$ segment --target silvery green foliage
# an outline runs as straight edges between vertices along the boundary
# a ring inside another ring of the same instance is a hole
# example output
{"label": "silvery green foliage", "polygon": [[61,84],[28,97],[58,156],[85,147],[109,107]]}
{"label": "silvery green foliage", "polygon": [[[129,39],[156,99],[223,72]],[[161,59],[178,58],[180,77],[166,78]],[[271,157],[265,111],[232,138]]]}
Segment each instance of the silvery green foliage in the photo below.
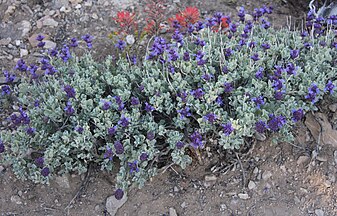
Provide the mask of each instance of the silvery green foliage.
{"label": "silvery green foliage", "polygon": [[[112,58],[108,58],[102,63],[95,62],[89,54],[79,57],[74,57],[65,62],[50,57],[51,64],[59,71],[52,75],[44,75],[34,81],[30,76],[22,78],[21,82],[14,90],[18,98],[19,104],[29,117],[30,121],[25,124],[13,125],[6,131],[1,131],[1,139],[5,145],[5,149],[0,158],[2,163],[11,163],[14,173],[21,179],[30,179],[36,182],[47,182],[51,176],[71,172],[85,173],[90,163],[98,164],[102,169],[108,170],[119,169],[117,180],[118,188],[126,189],[131,182],[136,182],[141,185],[150,177],[156,174],[157,166],[173,162],[184,168],[193,161],[188,152],[197,151],[211,144],[207,142],[209,138],[217,139],[221,149],[239,149],[246,137],[254,137],[258,121],[266,122],[265,133],[277,132],[285,138],[291,138],[291,130],[294,123],[294,111],[300,109],[306,112],[317,109],[316,104],[328,92],[324,91],[329,80],[335,85],[337,52],[335,47],[330,46],[334,39],[334,33],[330,32],[320,38],[302,38],[299,33],[286,30],[265,29],[257,25],[253,27],[244,43],[240,43],[240,35],[246,24],[239,24],[236,32],[214,32],[208,28],[184,38],[184,45],[172,43],[167,47],[173,47],[179,55],[178,60],[171,60],[166,47],[160,59],[146,60],[139,65],[135,65],[122,58],[115,62]],[[69,96],[65,91],[65,86],[70,86],[76,92]],[[41,169],[46,166],[52,175],[43,175]],[[194,43],[199,38],[207,43],[203,46],[199,46]],[[115,142],[120,142],[124,148],[119,154]],[[186,51],[190,54],[190,60],[182,60]],[[43,166],[39,165],[35,159],[43,157]],[[291,56],[291,50],[299,50],[298,56]],[[282,93],[280,99],[274,99],[277,91]],[[274,84],[276,80],[282,83],[280,89]],[[314,83],[320,91],[310,90]],[[27,133],[28,127],[36,129],[33,133]],[[133,98],[139,99],[140,104],[132,103]],[[262,48],[265,43],[270,44],[270,49]],[[294,70],[287,70],[290,63],[294,66]],[[234,52],[229,55],[225,54],[229,48]],[[263,67],[261,78],[256,74]],[[255,102],[261,95],[262,103]],[[325,40],[326,46],[321,45],[320,40]],[[35,100],[39,100],[39,106],[34,105]],[[206,62],[199,62],[200,57]],[[115,127],[116,131],[109,130]],[[254,46],[248,44],[254,42]]]}

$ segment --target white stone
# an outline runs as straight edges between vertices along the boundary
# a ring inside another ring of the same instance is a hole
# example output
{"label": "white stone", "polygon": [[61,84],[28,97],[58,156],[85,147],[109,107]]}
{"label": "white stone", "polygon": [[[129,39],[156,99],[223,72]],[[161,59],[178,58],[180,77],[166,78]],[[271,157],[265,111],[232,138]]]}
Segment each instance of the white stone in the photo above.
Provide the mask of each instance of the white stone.
{"label": "white stone", "polygon": [[64,188],[69,189],[70,187],[70,185],[68,175],[65,175],[61,176],[57,176],[55,179],[56,183],[62,188]]}
{"label": "white stone", "polygon": [[97,14],[95,13],[93,13],[92,16],[93,19],[98,19],[99,18]]}
{"label": "white stone", "polygon": [[241,199],[246,200],[250,198],[248,194],[244,193],[240,193],[239,195],[238,193],[238,197]]}
{"label": "white stone", "polygon": [[23,204],[22,203],[21,199],[18,195],[14,195],[12,196],[11,197],[11,202],[15,203],[19,205]]}
{"label": "white stone", "polygon": [[324,211],[321,209],[316,209],[315,212],[316,216],[324,216]]}
{"label": "white stone", "polygon": [[19,29],[20,31],[21,29],[22,33],[21,37],[25,37],[29,32],[31,29],[31,25],[29,21],[25,20],[24,20],[22,21],[21,21]]}
{"label": "white stone", "polygon": [[248,189],[252,190],[256,188],[256,183],[254,181],[250,181],[248,185]]}
{"label": "white stone", "polygon": [[16,7],[11,5],[12,6],[8,6],[7,10],[5,11],[5,15],[12,15],[15,11]]}
{"label": "white stone", "polygon": [[106,205],[106,209],[111,216],[115,216],[119,208],[122,207],[127,200],[127,196],[125,193],[123,197],[121,200],[117,200],[114,195],[107,198]]}
{"label": "white stone", "polygon": [[169,216],[177,216],[176,210],[175,209],[171,207],[170,209],[169,207]]}
{"label": "white stone", "polygon": [[52,41],[48,40],[44,40],[45,44],[44,48],[49,49],[54,49],[56,47],[56,43]]}
{"label": "white stone", "polygon": [[269,171],[265,171],[264,173],[263,171],[262,178],[264,180],[268,180],[272,175],[273,174]]}
{"label": "white stone", "polygon": [[60,8],[60,12],[68,13],[71,12],[71,7],[67,6],[63,6]]}
{"label": "white stone", "polygon": [[24,49],[20,49],[20,57],[27,56],[28,54],[28,50]]}

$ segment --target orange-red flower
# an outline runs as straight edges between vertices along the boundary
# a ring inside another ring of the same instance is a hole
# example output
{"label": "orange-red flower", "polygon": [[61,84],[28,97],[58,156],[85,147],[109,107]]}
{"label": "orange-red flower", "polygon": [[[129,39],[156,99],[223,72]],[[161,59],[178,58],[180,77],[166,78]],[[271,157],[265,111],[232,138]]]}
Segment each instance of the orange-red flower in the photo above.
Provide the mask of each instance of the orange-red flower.
{"label": "orange-red flower", "polygon": [[136,29],[137,24],[135,20],[135,14],[132,13],[127,11],[120,11],[117,13],[117,17],[113,18],[118,25],[119,25],[120,31],[121,32],[131,33],[133,32],[129,32],[135,27]]}
{"label": "orange-red flower", "polygon": [[188,7],[183,11],[175,15],[176,16],[171,18],[168,20],[172,23],[173,20],[177,20],[181,26],[185,27],[189,24],[193,24],[197,22],[199,20],[200,16],[200,14],[198,8],[194,7]]}
{"label": "orange-red flower", "polygon": [[222,29],[230,27],[229,26],[229,24],[227,22],[228,19],[226,17],[222,17],[224,18],[221,18],[221,27]]}

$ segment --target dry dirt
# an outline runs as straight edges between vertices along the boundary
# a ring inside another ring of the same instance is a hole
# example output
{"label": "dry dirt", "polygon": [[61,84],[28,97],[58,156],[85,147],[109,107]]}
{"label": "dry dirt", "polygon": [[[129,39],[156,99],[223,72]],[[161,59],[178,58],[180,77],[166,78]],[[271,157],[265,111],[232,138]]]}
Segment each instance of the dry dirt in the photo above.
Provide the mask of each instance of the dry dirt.
{"label": "dry dirt", "polygon": [[[298,216],[305,215],[330,216],[337,215],[336,171],[337,167],[337,149],[329,145],[325,145],[312,135],[305,124],[300,124],[294,130],[298,134],[295,142],[272,145],[270,140],[255,143],[248,154],[231,154],[215,153],[211,155],[206,155],[201,165],[196,162],[185,170],[172,166],[162,170],[160,174],[147,183],[142,189],[131,188],[126,202],[118,211],[116,215],[123,216],[167,215],[171,216],[218,215],[283,216],[288,215]],[[89,33],[95,36],[94,49],[97,58],[101,59],[112,53],[113,45],[106,35],[115,30],[112,19],[118,10],[125,8],[137,11],[142,5],[142,1],[131,0],[127,1],[109,0],[16,0],[0,0],[0,69],[11,69],[19,57],[33,61],[37,59],[40,54],[28,41],[33,34],[43,33],[49,36],[49,40],[59,46],[67,39]],[[114,193],[114,174],[105,173],[93,168],[88,176],[68,175],[51,181],[51,186],[33,184],[29,182],[21,182],[14,177],[10,170],[0,170],[0,215],[55,215],[109,215],[106,208],[107,199]],[[204,14],[210,14],[217,10],[229,14],[236,14],[236,6],[244,5],[248,10],[271,1],[258,0],[247,4],[246,1],[224,0],[197,1],[175,0],[170,10],[188,5],[198,6]],[[271,18],[276,27],[286,26],[288,16],[292,15],[292,20],[298,20],[305,12],[276,0],[274,0],[275,13]],[[337,114],[324,108],[335,130],[333,119]],[[47,16],[51,18],[48,25],[40,21]],[[62,3],[68,5],[61,10]],[[214,172],[212,167],[219,169]],[[78,199],[72,199],[77,195]]]}

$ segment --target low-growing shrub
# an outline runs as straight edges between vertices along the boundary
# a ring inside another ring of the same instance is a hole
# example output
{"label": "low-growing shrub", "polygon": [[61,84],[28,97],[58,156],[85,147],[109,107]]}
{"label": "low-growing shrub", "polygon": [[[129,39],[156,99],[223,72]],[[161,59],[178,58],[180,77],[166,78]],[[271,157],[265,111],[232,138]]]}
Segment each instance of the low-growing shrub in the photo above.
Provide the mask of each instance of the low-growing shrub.
{"label": "low-growing shrub", "polygon": [[[172,20],[173,34],[171,40],[156,36],[146,51],[146,56],[138,56],[138,63],[122,57],[115,61],[110,56],[103,62],[95,62],[89,52],[81,57],[74,56],[71,51],[79,44],[75,38],[67,45],[58,50],[50,50],[38,65],[27,66],[23,59],[17,63],[16,70],[23,72],[18,86],[2,86],[2,98],[17,97],[14,104],[17,108],[8,118],[7,130],[1,131],[0,152],[0,163],[10,164],[15,174],[22,179],[29,179],[35,182],[46,182],[55,175],[71,172],[85,173],[90,163],[98,164],[103,170],[119,169],[116,181],[116,198],[120,199],[129,185],[134,182],[142,186],[147,179],[156,174],[157,168],[169,163],[175,163],[184,168],[192,162],[192,155],[201,151],[207,146],[223,149],[236,149],[243,145],[245,138],[253,137],[257,133],[268,135],[277,132],[279,137],[291,142],[291,130],[295,123],[302,120],[306,112],[317,109],[316,105],[325,94],[335,96],[337,48],[335,38],[337,34],[330,29],[336,18],[326,20],[308,16],[307,31],[273,30],[264,15],[272,12],[270,7],[263,7],[254,11],[252,21],[245,20],[244,8],[240,9],[238,23],[220,13],[206,19],[182,24],[177,20]],[[91,49],[92,36],[87,35],[82,38]],[[116,48],[123,52],[126,45],[122,40]],[[9,82],[13,77],[6,71],[6,76]],[[41,44],[43,48],[43,37],[39,37]],[[219,141],[209,143],[209,138]]]}

